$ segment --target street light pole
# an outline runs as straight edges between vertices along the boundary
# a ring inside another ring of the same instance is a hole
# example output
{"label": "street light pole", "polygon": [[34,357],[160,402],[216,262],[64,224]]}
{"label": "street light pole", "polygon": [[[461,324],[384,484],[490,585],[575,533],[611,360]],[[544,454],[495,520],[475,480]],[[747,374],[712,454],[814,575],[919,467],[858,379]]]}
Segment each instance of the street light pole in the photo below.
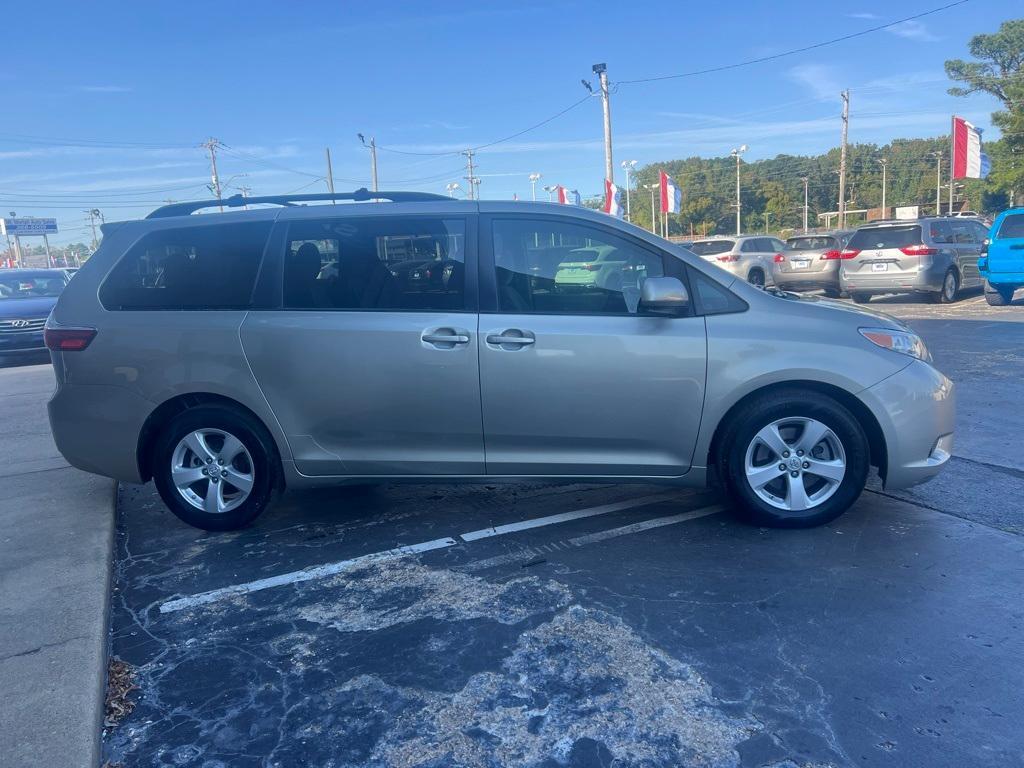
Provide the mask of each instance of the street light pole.
{"label": "street light pole", "polygon": [[803,231],[806,235],[808,231],[808,191],[809,177],[806,176],[801,179],[803,183],[804,187],[803,223]]}
{"label": "street light pole", "polygon": [[455,191],[461,188],[459,182],[450,182],[446,185],[446,189],[450,197],[455,198]]}
{"label": "street light pole", "polygon": [[942,154],[939,150],[933,153],[937,160],[936,177],[936,216],[941,215],[941,174]]}
{"label": "street light pole", "polygon": [[548,193],[548,203],[553,201],[552,197],[552,193],[557,189],[557,185],[547,185],[542,188]]}
{"label": "street light pole", "polygon": [[534,172],[536,173],[530,173],[529,178],[531,185],[531,191],[532,201],[536,203],[536,185],[538,181],[542,178],[542,174]]}
{"label": "street light pole", "polygon": [[661,184],[654,183],[645,185],[645,187],[651,191],[651,232],[657,234],[656,229],[655,195],[655,190],[659,188]]}
{"label": "street light pole", "polygon": [[631,221],[630,183],[630,174],[637,164],[638,161],[633,160],[622,161],[621,166],[625,172],[626,177],[625,181],[626,191],[626,201],[627,205],[626,216],[627,221]]}
{"label": "street light pole", "polygon": [[741,232],[741,198],[740,175],[740,158],[741,154],[748,150],[748,146],[744,144],[738,148],[734,148],[730,153],[736,160],[736,236],[739,236]]}

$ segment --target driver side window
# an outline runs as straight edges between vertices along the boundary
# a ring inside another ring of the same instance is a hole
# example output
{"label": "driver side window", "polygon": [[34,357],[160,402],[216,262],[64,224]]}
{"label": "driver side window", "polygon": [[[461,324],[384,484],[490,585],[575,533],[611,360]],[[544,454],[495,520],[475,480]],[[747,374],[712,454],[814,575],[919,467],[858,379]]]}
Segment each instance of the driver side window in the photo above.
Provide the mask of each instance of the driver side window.
{"label": "driver side window", "polygon": [[640,302],[641,288],[646,278],[665,276],[662,256],[602,228],[555,220],[499,219],[493,224],[493,247],[498,310],[505,313],[546,314],[621,315],[641,313]]}

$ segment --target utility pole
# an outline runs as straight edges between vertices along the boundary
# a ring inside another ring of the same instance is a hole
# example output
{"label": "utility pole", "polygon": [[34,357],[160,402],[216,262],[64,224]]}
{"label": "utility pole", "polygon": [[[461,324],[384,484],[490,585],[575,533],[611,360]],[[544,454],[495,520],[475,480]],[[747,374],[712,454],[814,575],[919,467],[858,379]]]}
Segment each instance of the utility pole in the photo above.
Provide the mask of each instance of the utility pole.
{"label": "utility pole", "polygon": [[655,189],[660,188],[660,184],[652,183],[644,186],[651,191],[651,232],[657,234],[656,229],[655,197]]}
{"label": "utility pole", "polygon": [[368,145],[362,133],[357,133],[360,142],[370,150],[371,162],[372,190],[375,192],[379,190],[378,183],[377,160],[375,138],[371,137]]}
{"label": "utility pole", "polygon": [[934,155],[937,161],[936,176],[936,216],[941,215],[941,167],[942,155],[941,151],[936,151]]}
{"label": "utility pole", "polygon": [[[326,146],[325,150],[327,171],[327,186],[329,193],[333,195],[335,192],[333,174],[331,157],[330,148]],[[336,201],[332,200],[333,205]]]}
{"label": "utility pole", "polygon": [[948,214],[951,216],[954,212],[954,181],[955,161],[953,147],[955,132],[955,128],[956,116],[951,117],[951,128],[949,158],[949,201]]}
{"label": "utility pole", "polygon": [[847,154],[849,111],[849,103],[850,99],[849,90],[844,90],[841,94],[843,103],[842,120],[841,153],[840,159],[839,182],[838,222],[840,230],[846,227],[846,186]]}
{"label": "utility pole", "polygon": [[475,175],[473,160],[474,151],[468,149],[461,154],[467,156],[467,176],[463,178],[467,179],[468,185],[469,199],[471,200],[475,199],[476,191],[477,191],[476,186],[479,183]]}
{"label": "utility pole", "polygon": [[882,201],[881,205],[883,218],[888,218],[887,203],[887,159],[883,158],[878,160],[882,167]]}
{"label": "utility pole", "polygon": [[[214,193],[218,201],[222,200],[221,188],[216,161],[216,151],[221,145],[217,139],[211,137],[205,142],[201,146],[207,149],[209,153],[211,166],[211,189]],[[219,205],[219,210],[223,213],[223,205]]]}
{"label": "utility pole", "polygon": [[740,155],[749,149],[745,144],[738,148],[734,148],[730,154],[736,159],[736,182],[735,186],[736,200],[735,204],[736,212],[736,236],[741,235],[741,197],[740,174]]}
{"label": "utility pole", "polygon": [[602,99],[604,131],[605,153],[605,175],[607,180],[614,183],[614,177],[612,153],[611,122],[607,67],[605,63],[599,63],[592,66],[593,73],[598,74]]}
{"label": "utility pole", "polygon": [[803,183],[804,187],[803,223],[803,231],[806,235],[808,231],[808,205],[809,197],[808,193],[809,177],[806,176],[801,179]]}
{"label": "utility pole", "polygon": [[84,211],[89,217],[92,233],[92,245],[94,253],[98,247],[98,241],[95,221],[96,215],[100,212],[96,209],[90,209],[85,211]]}
{"label": "utility pole", "polygon": [[[243,199],[247,199],[251,191],[251,187],[247,186],[240,186],[238,188],[242,195]],[[244,205],[244,209],[248,211],[248,204],[247,201]]]}

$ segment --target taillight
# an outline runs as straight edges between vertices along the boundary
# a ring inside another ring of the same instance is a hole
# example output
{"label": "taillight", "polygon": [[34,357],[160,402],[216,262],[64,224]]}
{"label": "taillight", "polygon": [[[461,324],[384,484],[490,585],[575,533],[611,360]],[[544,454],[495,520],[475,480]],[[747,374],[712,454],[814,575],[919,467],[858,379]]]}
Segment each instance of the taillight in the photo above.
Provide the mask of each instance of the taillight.
{"label": "taillight", "polygon": [[54,351],[80,351],[87,348],[97,333],[96,329],[90,328],[48,328],[44,328],[44,341],[47,348]]}
{"label": "taillight", "polygon": [[906,255],[911,256],[933,255],[938,253],[938,249],[921,244],[900,247],[900,251]]}
{"label": "taillight", "polygon": [[588,263],[590,264],[585,264],[583,268],[588,271],[597,271],[601,268],[598,264],[592,263]]}
{"label": "taillight", "polygon": [[717,260],[723,262],[734,262],[739,261],[739,255],[731,254],[717,256]]}
{"label": "taillight", "polygon": [[784,255],[781,253],[777,253],[774,257],[774,262],[777,263],[782,263],[786,260],[785,259]]}
{"label": "taillight", "polygon": [[860,251],[851,251],[852,255],[848,257],[844,257],[842,252],[836,249],[832,249],[824,252],[821,256],[819,260],[839,260],[845,258],[853,258]]}
{"label": "taillight", "polygon": [[847,260],[856,258],[861,252],[860,250],[856,249],[845,249],[839,253],[838,258],[843,260]]}

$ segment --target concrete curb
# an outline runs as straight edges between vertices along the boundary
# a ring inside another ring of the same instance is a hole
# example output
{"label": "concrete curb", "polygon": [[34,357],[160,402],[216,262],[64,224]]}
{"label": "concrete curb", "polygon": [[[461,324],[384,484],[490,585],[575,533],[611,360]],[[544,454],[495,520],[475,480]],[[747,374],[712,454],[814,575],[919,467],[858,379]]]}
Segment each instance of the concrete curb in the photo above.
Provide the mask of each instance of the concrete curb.
{"label": "concrete curb", "polygon": [[0,744],[4,744],[1,763],[22,766],[80,766],[94,768],[99,764],[109,638],[109,619],[117,491],[117,483],[62,465],[50,438],[44,404],[49,394],[42,382],[52,382],[52,372],[27,369],[0,371],[0,383],[16,385],[31,376],[30,397],[13,409],[0,403],[0,415],[12,426],[6,446],[12,459],[0,479],[0,690],[5,698],[0,709]]}

